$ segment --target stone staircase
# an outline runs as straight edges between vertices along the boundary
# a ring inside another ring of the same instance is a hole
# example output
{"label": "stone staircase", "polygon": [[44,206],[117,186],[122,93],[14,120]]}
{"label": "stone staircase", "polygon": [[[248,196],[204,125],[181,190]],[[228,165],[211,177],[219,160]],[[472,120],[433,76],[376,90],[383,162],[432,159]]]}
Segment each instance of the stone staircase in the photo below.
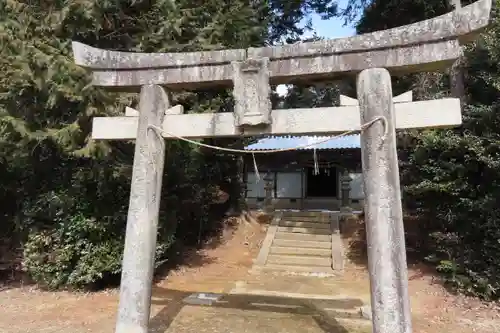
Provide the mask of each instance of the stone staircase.
{"label": "stone staircase", "polygon": [[298,212],[285,211],[276,212],[268,231],[260,252],[255,264],[255,268],[267,270],[277,270],[302,273],[327,273],[331,274],[343,270],[343,254],[339,229],[339,214],[332,212],[322,212],[302,211]]}

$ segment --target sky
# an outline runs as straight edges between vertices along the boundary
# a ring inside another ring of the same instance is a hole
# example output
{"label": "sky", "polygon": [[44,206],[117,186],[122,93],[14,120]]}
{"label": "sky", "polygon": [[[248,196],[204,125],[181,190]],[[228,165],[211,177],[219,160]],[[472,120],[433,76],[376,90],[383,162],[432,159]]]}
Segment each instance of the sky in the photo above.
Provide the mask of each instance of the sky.
{"label": "sky", "polygon": [[312,20],[313,28],[319,36],[323,37],[332,38],[338,38],[351,36],[355,34],[355,28],[348,26],[344,26],[344,20],[341,18],[335,18],[328,20],[323,20],[317,15],[312,15]]}
{"label": "sky", "polygon": [[[355,31],[354,27],[348,26],[344,26],[344,20],[340,18],[335,18],[328,20],[323,20],[317,15],[312,15],[311,17],[313,29],[318,36],[332,39],[353,36],[351,35],[355,35]],[[287,88],[285,85],[278,85],[277,90],[278,94],[282,95],[282,96],[286,94]],[[338,5],[342,8],[346,8],[345,7],[347,0],[340,0]],[[313,33],[310,34],[313,35]]]}
{"label": "sky", "polygon": [[[322,37],[333,38],[338,38],[351,36],[355,34],[355,28],[348,26],[344,26],[344,20],[337,18],[329,20],[323,20],[317,15],[312,15],[311,17],[314,30],[316,31],[318,35]],[[345,9],[347,6],[348,0],[338,0],[338,5],[340,10]]]}

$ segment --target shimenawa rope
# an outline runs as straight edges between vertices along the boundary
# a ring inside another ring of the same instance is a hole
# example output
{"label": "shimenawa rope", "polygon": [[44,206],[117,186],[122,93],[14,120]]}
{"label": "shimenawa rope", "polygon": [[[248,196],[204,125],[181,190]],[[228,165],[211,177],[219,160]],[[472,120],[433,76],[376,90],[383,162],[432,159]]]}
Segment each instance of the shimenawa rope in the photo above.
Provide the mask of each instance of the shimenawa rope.
{"label": "shimenawa rope", "polygon": [[260,176],[255,158],[255,154],[266,154],[298,150],[311,147],[314,147],[314,165],[315,169],[319,174],[319,167],[317,161],[316,146],[329,141],[351,134],[358,132],[362,132],[373,124],[378,121],[382,121],[384,132],[381,140],[384,141],[388,133],[387,119],[383,116],[379,116],[360,126],[360,130],[352,130],[344,132],[338,135],[334,136],[308,144],[295,146],[296,147],[270,150],[262,150],[252,151],[222,147],[203,143],[186,138],[164,130],[154,125],[148,125],[147,130],[152,129],[157,136],[162,137],[162,133],[169,136],[191,144],[215,150],[224,151],[232,153],[247,154],[252,154],[254,167],[256,175],[257,183],[260,179]]}

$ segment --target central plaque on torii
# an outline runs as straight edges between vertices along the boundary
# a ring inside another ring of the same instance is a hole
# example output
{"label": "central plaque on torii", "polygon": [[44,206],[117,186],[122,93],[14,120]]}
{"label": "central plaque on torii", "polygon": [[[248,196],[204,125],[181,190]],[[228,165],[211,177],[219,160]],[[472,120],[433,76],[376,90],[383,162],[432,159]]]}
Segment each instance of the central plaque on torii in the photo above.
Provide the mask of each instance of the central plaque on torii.
{"label": "central plaque on torii", "polygon": [[[461,125],[460,99],[452,98],[413,102],[409,93],[393,99],[390,76],[425,71],[434,71],[448,69],[461,56],[461,45],[473,40],[490,22],[492,0],[479,0],[469,5],[432,19],[392,29],[346,38],[281,46],[181,53],[138,53],[102,50],[77,42],[73,43],[75,63],[92,71],[94,85],[106,88],[141,91],[139,110],[128,109],[123,117],[98,117],[93,120],[92,138],[108,140],[136,140],[131,194],[127,226],[119,309],[116,333],[147,333],[148,328],[161,183],[164,159],[163,138],[194,138],[281,134],[329,134],[362,129],[362,154],[369,267],[372,296],[374,333],[410,333],[412,329],[408,294],[406,260],[395,133],[396,128],[431,128]],[[357,75],[357,100],[344,98],[340,107],[280,110],[271,110],[270,85],[292,83],[302,80],[331,79],[348,75]],[[182,107],[172,106],[165,90],[194,89],[215,86],[232,87],[235,104],[234,113],[183,114]]]}

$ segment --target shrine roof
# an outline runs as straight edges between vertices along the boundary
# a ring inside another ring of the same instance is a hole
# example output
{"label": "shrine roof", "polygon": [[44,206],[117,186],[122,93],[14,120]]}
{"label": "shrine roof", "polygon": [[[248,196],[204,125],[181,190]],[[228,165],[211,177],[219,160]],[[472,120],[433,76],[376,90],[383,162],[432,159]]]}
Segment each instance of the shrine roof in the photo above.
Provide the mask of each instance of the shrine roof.
{"label": "shrine roof", "polygon": [[[307,145],[320,141],[319,145],[298,148],[297,150],[312,150],[315,148],[319,150],[350,149],[360,149],[360,137],[359,133],[354,135],[349,135],[341,137],[327,136],[273,136],[261,139],[256,142],[245,147],[245,150],[252,151],[273,150],[290,148]],[[333,139],[323,142],[321,142],[329,138]]]}

